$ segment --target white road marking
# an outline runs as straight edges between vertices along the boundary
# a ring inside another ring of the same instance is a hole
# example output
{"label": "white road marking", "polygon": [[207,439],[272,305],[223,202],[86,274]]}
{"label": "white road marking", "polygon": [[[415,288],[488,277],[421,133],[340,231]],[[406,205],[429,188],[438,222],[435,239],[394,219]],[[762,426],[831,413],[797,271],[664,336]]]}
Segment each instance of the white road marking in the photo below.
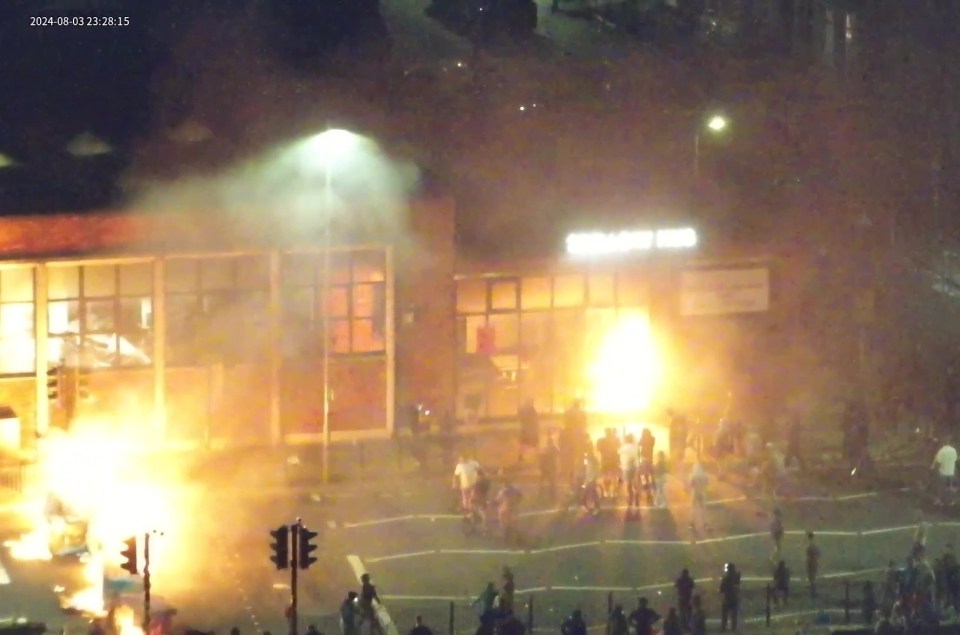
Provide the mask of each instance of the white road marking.
{"label": "white road marking", "polygon": [[631,545],[651,546],[670,545],[689,546],[692,541],[676,541],[670,540],[666,541],[648,540],[616,539],[611,539],[604,541],[606,544]]}
{"label": "white road marking", "polygon": [[517,515],[520,517],[530,517],[543,515],[558,514],[564,511],[558,508],[554,508],[552,509],[532,510],[530,511],[522,512]]}
{"label": "white road marking", "polygon": [[634,587],[619,587],[615,586],[611,587],[589,586],[552,586],[549,590],[562,591],[570,591],[577,592],[582,591],[605,592],[617,591],[624,592],[630,592],[634,591]]}
{"label": "white road marking", "polygon": [[466,596],[439,596],[417,595],[385,595],[382,599],[392,601],[410,601],[414,602],[421,601],[433,601],[454,602],[470,600],[474,598]]}
{"label": "white road marking", "polygon": [[548,587],[535,587],[527,589],[521,589],[515,590],[515,594],[528,594],[544,592],[549,590]]}
{"label": "white road marking", "polygon": [[531,554],[549,553],[567,550],[599,546],[604,543],[600,541],[594,541],[596,542],[579,543],[575,544],[563,545],[531,550],[528,552]]}
{"label": "white road marking", "polygon": [[359,583],[361,577],[367,572],[363,563],[359,556],[355,555],[347,555],[346,558],[349,565]]}
{"label": "white road marking", "polygon": [[706,544],[731,541],[766,536],[766,533],[753,533],[749,534],[746,534],[722,537],[698,540],[695,542],[698,544]]}
{"label": "white road marking", "polygon": [[911,525],[909,526],[893,527],[889,528],[869,530],[861,532],[863,536],[875,535],[905,531],[911,531],[916,530],[917,525]]}
{"label": "white road marking", "polygon": [[367,563],[374,563],[387,561],[404,559],[428,555],[433,555],[438,552],[435,550],[427,550],[423,551],[394,554],[378,557],[367,557]]}
{"label": "white road marking", "polygon": [[382,525],[411,520],[418,517],[414,515],[406,515],[408,516],[393,517],[381,519],[376,519],[351,523],[343,523],[344,528],[355,528]]}
{"label": "white road marking", "polygon": [[[674,583],[661,583],[659,584],[655,584],[642,586],[632,590],[634,591],[642,591],[655,590],[674,587]],[[698,578],[696,582],[706,582],[706,580],[702,580]]]}
{"label": "white road marking", "polygon": [[446,554],[469,555],[492,555],[515,554],[525,554],[526,552],[522,550],[498,549],[440,549],[437,553]]}
{"label": "white road marking", "polygon": [[865,575],[874,573],[883,572],[887,570],[884,566],[880,568],[874,568],[855,571],[851,571],[837,572],[818,576],[818,578],[825,579],[829,579],[847,577]]}

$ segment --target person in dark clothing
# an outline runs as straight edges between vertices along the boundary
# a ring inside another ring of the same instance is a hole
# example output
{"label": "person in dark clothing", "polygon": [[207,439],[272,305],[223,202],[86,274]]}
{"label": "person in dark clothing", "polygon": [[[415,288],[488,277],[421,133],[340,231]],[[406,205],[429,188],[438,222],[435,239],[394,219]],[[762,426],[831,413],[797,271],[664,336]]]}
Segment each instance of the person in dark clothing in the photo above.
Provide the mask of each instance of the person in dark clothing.
{"label": "person in dark clothing", "polygon": [[654,610],[649,608],[648,601],[645,597],[639,597],[637,608],[629,615],[629,624],[634,627],[636,635],[652,635],[654,626],[662,617]]}
{"label": "person in dark clothing", "polygon": [[514,574],[509,567],[504,566],[502,570],[502,576],[503,582],[499,598],[499,608],[506,614],[513,614],[514,610],[514,605],[515,583]]}
{"label": "person in dark clothing", "polygon": [[735,631],[737,629],[740,597],[741,575],[733,563],[728,563],[725,568],[725,571],[720,584],[720,593],[722,598],[721,611],[721,631],[726,631],[728,622]]}
{"label": "person in dark clothing", "polygon": [[411,402],[406,408],[407,423],[412,437],[416,438],[423,432],[421,424],[421,413],[419,405]]}
{"label": "person in dark clothing", "polygon": [[528,400],[519,410],[518,415],[520,426],[519,448],[518,463],[522,463],[527,452],[531,452],[536,455],[540,440],[540,431],[539,416],[532,400]]}
{"label": "person in dark clothing", "polygon": [[311,624],[308,627],[305,635],[322,635],[324,634],[320,632],[315,625]]}
{"label": "person in dark clothing", "polygon": [[677,597],[680,623],[685,629],[689,629],[692,609],[692,602],[693,592],[696,585],[690,574],[688,569],[684,568],[675,582],[675,588],[677,593]]}
{"label": "person in dark clothing", "polygon": [[774,569],[772,590],[774,603],[775,606],[786,606],[788,601],[789,594],[790,572],[786,565],[784,560],[780,560]]}
{"label": "person in dark clothing", "polygon": [[417,614],[415,618],[415,626],[409,631],[409,635],[434,635],[431,629],[423,624],[423,619],[422,615]]}
{"label": "person in dark clothing", "polygon": [[661,635],[683,635],[683,631],[677,611],[674,607],[670,607],[667,616],[664,620],[661,631]]}
{"label": "person in dark clothing", "polygon": [[359,618],[357,602],[358,594],[352,590],[341,604],[339,609],[341,629],[343,635],[356,635],[358,631],[358,626]]}
{"label": "person in dark clothing", "polygon": [[504,617],[500,623],[496,625],[495,632],[499,635],[524,635],[526,628],[522,621],[513,614],[511,613]]}
{"label": "person in dark clothing", "polygon": [[541,497],[551,503],[556,500],[557,481],[560,457],[560,452],[554,439],[550,436],[539,456],[540,462],[540,473],[539,492]]}
{"label": "person in dark clothing", "polygon": [[607,624],[606,635],[629,635],[629,626],[625,615],[623,606],[618,604],[614,607],[609,616]]}
{"label": "person in dark clothing", "polygon": [[691,635],[706,635],[706,613],[704,609],[700,595],[693,595],[691,621],[689,627]]}
{"label": "person in dark clothing", "polygon": [[787,433],[786,449],[784,459],[784,464],[789,467],[794,461],[798,467],[802,469],[806,467],[800,450],[802,434],[802,429],[799,417],[794,416],[791,421]]}
{"label": "person in dark clothing", "polygon": [[379,619],[376,614],[374,602],[380,602],[375,585],[372,584],[370,575],[365,573],[361,577],[361,590],[359,596],[359,612],[360,622],[367,621],[371,624],[371,629],[382,633],[382,629]]}
{"label": "person in dark clothing", "polygon": [[862,591],[862,615],[864,624],[873,625],[875,621],[875,616],[877,611],[878,605],[873,585],[871,581],[864,581]]}
{"label": "person in dark clothing", "polygon": [[581,609],[577,609],[561,624],[561,635],[587,635],[587,626],[583,619]]}

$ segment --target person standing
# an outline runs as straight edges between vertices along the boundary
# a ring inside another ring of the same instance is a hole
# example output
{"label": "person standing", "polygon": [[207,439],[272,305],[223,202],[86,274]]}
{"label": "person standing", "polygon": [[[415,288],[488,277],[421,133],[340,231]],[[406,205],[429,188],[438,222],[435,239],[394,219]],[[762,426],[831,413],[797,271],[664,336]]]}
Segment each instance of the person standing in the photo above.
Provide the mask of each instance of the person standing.
{"label": "person standing", "polygon": [[555,503],[556,497],[557,481],[560,457],[560,452],[553,436],[551,434],[548,438],[544,447],[540,453],[540,469],[539,492],[540,497],[551,503]]}
{"label": "person standing", "polygon": [[691,529],[696,531],[698,520],[701,529],[705,531],[709,529],[705,521],[706,501],[706,496],[709,480],[705,470],[698,459],[694,464],[691,473],[689,485],[692,496],[691,519]]}
{"label": "person standing", "polygon": [[685,629],[689,629],[691,625],[691,618],[693,606],[692,603],[693,594],[696,584],[690,574],[688,569],[684,568],[674,584],[676,591],[680,622]]}
{"label": "person standing", "polygon": [[496,502],[498,507],[498,517],[500,525],[504,538],[508,542],[514,542],[518,537],[517,526],[517,510],[522,499],[522,493],[510,480],[506,480],[503,485],[496,498]]}
{"label": "person standing", "polygon": [[621,477],[625,485],[628,498],[628,510],[632,511],[634,507],[639,507],[639,493],[637,488],[639,455],[637,446],[632,435],[628,433],[619,449],[619,454],[621,473]]}
{"label": "person standing", "polygon": [[415,615],[415,626],[410,630],[408,635],[434,635],[431,629],[423,624],[423,619],[422,615]]}
{"label": "person standing", "polygon": [[801,450],[802,427],[799,416],[795,415],[791,420],[788,428],[787,435],[786,449],[784,457],[785,466],[789,468],[792,462],[796,464],[798,468],[804,469],[805,465],[802,457]]}
{"label": "person standing", "polygon": [[649,607],[648,600],[644,597],[639,597],[637,608],[629,615],[629,624],[634,627],[636,635],[653,635],[653,629],[656,622],[660,620],[661,616],[654,610]]}
{"label": "person standing", "polygon": [[470,515],[473,511],[473,498],[475,485],[479,479],[480,466],[476,461],[465,456],[460,456],[453,475],[453,486],[459,489],[461,496],[461,504],[462,510],[465,515]]}
{"label": "person standing", "polygon": [[770,523],[770,533],[774,548],[771,557],[771,563],[776,564],[781,560],[782,550],[782,541],[785,533],[780,509],[774,509],[772,515]]}
{"label": "person standing", "polygon": [[655,492],[654,505],[662,509],[667,508],[667,501],[665,491],[665,487],[669,472],[669,466],[667,461],[666,452],[660,451],[657,455],[657,459],[654,468],[654,482]]}
{"label": "person standing", "polygon": [[499,607],[501,611],[506,614],[513,614],[514,610],[515,583],[514,574],[509,567],[504,566],[502,570],[502,578],[503,582],[499,596]]}
{"label": "person standing", "polygon": [[954,485],[955,473],[958,455],[957,451],[948,437],[942,446],[935,455],[931,468],[937,470],[937,484],[935,494],[935,505],[940,506],[946,505],[947,501],[953,504],[951,495],[951,491]]}
{"label": "person standing", "polygon": [[706,635],[707,631],[706,622],[706,613],[703,607],[702,599],[700,595],[694,595],[692,601],[692,608],[691,621],[689,628],[691,635]]}
{"label": "person standing", "polygon": [[737,631],[740,598],[741,576],[733,563],[727,563],[720,585],[720,592],[722,600],[721,609],[721,631],[726,631],[729,623],[733,630]]}
{"label": "person standing", "polygon": [[616,498],[618,489],[619,469],[618,452],[620,444],[615,428],[607,428],[605,436],[597,441],[597,453],[600,458],[602,498]]}
{"label": "person standing", "polygon": [[580,609],[576,609],[572,613],[563,623],[561,626],[561,635],[587,635],[587,628]]}
{"label": "person standing", "polygon": [[518,412],[518,416],[520,427],[519,446],[518,463],[523,463],[524,459],[529,451],[536,455],[539,444],[540,431],[539,416],[532,399],[528,399],[523,405]]}
{"label": "person standing", "polygon": [[608,618],[606,632],[607,635],[629,635],[629,629],[627,619],[624,613],[624,607],[618,603],[612,610]]}
{"label": "person standing", "polygon": [[819,546],[815,543],[815,536],[812,531],[808,531],[806,535],[807,536],[806,559],[806,570],[810,593],[810,598],[816,598],[816,581],[818,572],[821,553]]}
{"label": "person standing", "polygon": [[786,565],[784,560],[780,560],[776,565],[773,575],[773,583],[772,588],[774,605],[780,607],[786,607],[789,596],[790,572]]}
{"label": "person standing", "polygon": [[345,635],[357,635],[358,629],[358,594],[351,590],[341,604],[339,610],[341,632]]}
{"label": "person standing", "polygon": [[674,607],[670,607],[661,629],[661,635],[683,635],[683,628],[677,613],[677,611]]}

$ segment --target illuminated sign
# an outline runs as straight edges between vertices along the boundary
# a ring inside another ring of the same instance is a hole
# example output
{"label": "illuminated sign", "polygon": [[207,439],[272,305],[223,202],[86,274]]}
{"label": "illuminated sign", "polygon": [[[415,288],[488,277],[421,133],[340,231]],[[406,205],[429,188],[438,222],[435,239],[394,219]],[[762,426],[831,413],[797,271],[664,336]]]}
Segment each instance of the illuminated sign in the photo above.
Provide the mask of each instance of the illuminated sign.
{"label": "illuminated sign", "polygon": [[572,256],[603,256],[657,250],[689,249],[696,246],[698,241],[696,230],[692,228],[676,228],[677,229],[641,230],[610,232],[579,232],[568,235],[566,239],[566,252]]}

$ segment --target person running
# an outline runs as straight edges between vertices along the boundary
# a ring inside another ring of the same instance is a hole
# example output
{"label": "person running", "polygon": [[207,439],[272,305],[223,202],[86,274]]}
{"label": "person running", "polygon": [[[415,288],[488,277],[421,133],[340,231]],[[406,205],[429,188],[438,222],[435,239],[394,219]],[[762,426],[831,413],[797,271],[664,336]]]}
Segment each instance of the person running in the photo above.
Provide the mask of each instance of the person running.
{"label": "person running", "polygon": [[503,535],[508,542],[513,541],[518,537],[517,530],[517,511],[522,498],[522,494],[517,487],[513,485],[512,481],[506,480],[496,497],[496,501],[498,509],[498,518]]}
{"label": "person running", "polygon": [[474,507],[473,502],[474,488],[479,478],[480,466],[476,461],[461,454],[454,471],[453,480],[453,487],[459,489],[461,497],[461,507],[464,515],[470,515],[473,511]]}
{"label": "person running", "polygon": [[627,435],[619,449],[619,455],[622,481],[625,485],[628,499],[628,509],[632,509],[639,506],[639,493],[637,488],[638,478],[639,449],[634,439],[633,435]]}
{"label": "person running", "polygon": [[806,533],[807,538],[806,557],[806,570],[810,593],[811,598],[816,598],[816,582],[821,554],[820,548],[815,541],[815,535],[811,530]]}
{"label": "person running", "polygon": [[492,480],[482,468],[477,471],[477,480],[473,489],[473,494],[470,501],[471,505],[471,511],[468,518],[470,528],[476,531],[482,535],[485,535],[488,524],[488,511],[490,493],[492,486]]}

